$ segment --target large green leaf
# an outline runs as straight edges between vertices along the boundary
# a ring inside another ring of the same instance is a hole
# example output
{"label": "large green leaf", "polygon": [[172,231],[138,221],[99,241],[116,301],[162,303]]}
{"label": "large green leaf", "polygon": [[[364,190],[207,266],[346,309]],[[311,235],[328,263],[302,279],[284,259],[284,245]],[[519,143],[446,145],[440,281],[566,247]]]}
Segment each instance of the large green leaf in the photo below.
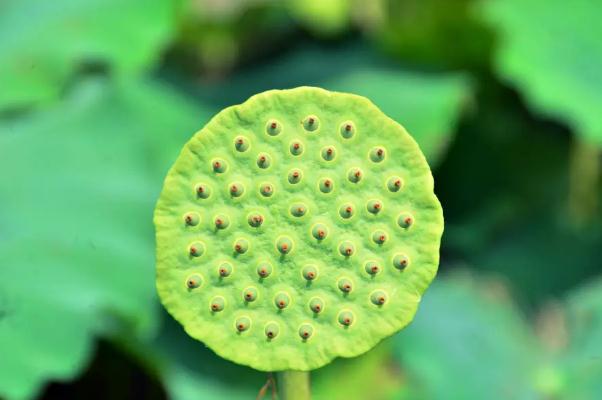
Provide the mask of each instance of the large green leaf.
{"label": "large green leaf", "polygon": [[2,361],[0,371],[0,397],[21,398],[31,397],[45,380],[70,378],[76,374],[89,357],[92,340],[96,334],[114,334],[126,328],[133,335],[151,335],[156,323],[154,276],[154,242],[152,212],[167,167],[191,132],[206,120],[207,115],[163,87],[148,84],[132,83],[116,86],[88,81],[67,102],[27,118],[0,122],[0,196],[2,200],[0,242],[0,351]]}
{"label": "large green leaf", "polygon": [[170,39],[174,29],[173,4],[171,0],[61,0],[49,2],[37,0],[4,0],[0,6],[0,80],[0,109],[18,107],[54,98],[65,90],[66,81],[79,69],[86,64],[105,64],[116,74],[129,77],[149,68],[157,59],[161,51]]}
{"label": "large green leaf", "polygon": [[600,21],[600,2],[593,0],[577,0],[568,2],[561,0],[495,0],[481,3],[484,17],[497,31],[499,38],[499,48],[495,60],[496,69],[502,77],[518,87],[525,95],[530,104],[541,113],[564,120],[587,140],[602,146],[602,72],[602,25]]}

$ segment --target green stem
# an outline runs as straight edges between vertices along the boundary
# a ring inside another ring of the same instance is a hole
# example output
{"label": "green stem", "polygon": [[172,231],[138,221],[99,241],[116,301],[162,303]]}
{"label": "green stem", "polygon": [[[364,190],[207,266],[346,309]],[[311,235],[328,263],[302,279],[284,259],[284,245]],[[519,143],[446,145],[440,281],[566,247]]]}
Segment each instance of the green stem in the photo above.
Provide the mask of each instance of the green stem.
{"label": "green stem", "polygon": [[277,374],[277,381],[278,385],[279,399],[284,400],[311,400],[310,383],[310,373],[301,371],[283,371],[278,373]]}
{"label": "green stem", "polygon": [[598,185],[600,170],[600,149],[595,145],[587,142],[576,136],[571,147],[569,179],[569,210],[574,226],[581,227],[584,225],[596,215],[598,202],[598,194],[599,190]]}

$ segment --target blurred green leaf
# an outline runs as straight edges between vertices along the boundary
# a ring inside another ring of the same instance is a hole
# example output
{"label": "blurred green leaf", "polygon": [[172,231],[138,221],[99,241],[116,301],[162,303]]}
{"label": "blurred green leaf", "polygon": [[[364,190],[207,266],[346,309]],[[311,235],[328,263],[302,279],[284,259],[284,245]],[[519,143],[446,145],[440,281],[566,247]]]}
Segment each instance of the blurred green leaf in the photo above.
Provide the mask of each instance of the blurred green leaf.
{"label": "blurred green leaf", "polygon": [[602,145],[602,72],[602,25],[600,21],[600,2],[593,0],[577,0],[569,2],[561,0],[497,0],[483,2],[481,8],[484,17],[499,34],[499,48],[495,59],[496,69],[503,78],[516,86],[535,109],[544,114],[565,120],[576,132],[592,143]]}
{"label": "blurred green leaf", "polygon": [[302,24],[306,26],[316,34],[325,36],[342,33],[349,26],[351,14],[351,0],[331,0],[327,1],[319,0],[289,0],[286,3],[292,16]]}
{"label": "blurred green leaf", "polygon": [[80,69],[99,65],[108,67],[112,72],[127,79],[151,67],[156,61],[173,34],[174,26],[173,3],[169,0],[62,0],[50,2],[35,0],[5,0],[0,6],[0,75],[0,108],[14,108],[54,99],[66,89],[67,81]]}
{"label": "blurred green leaf", "polygon": [[528,325],[509,299],[502,286],[494,281],[476,280],[468,275],[458,273],[436,279],[423,298],[423,302],[412,324],[395,337],[395,353],[401,366],[407,373],[410,386],[418,387],[424,398],[469,399],[512,399],[537,398],[533,385],[533,371],[540,361],[541,351]]}
{"label": "blurred green leaf", "polygon": [[47,379],[70,379],[80,370],[89,357],[92,340],[99,334],[111,335],[126,329],[133,335],[152,335],[156,321],[156,304],[154,278],[154,242],[152,214],[164,174],[185,141],[208,118],[202,111],[163,87],[152,84],[130,83],[114,86],[92,80],[80,86],[67,102],[28,117],[0,122],[0,167],[3,171],[0,183],[0,259],[0,337],[2,365],[0,369],[0,397],[17,398],[31,397]]}

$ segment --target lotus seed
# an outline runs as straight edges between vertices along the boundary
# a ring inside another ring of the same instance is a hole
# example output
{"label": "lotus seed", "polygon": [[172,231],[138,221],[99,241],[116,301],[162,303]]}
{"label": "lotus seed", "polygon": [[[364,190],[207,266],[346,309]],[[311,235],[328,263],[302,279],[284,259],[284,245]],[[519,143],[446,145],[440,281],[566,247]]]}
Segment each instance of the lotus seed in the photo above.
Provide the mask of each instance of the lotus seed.
{"label": "lotus seed", "polygon": [[232,272],[233,268],[231,264],[226,262],[225,262],[221,264],[218,269],[218,273],[221,278],[228,277]]}
{"label": "lotus seed", "polygon": [[278,309],[283,309],[289,306],[290,302],[290,298],[288,294],[284,292],[281,292],[276,295],[274,299],[274,303]]}
{"label": "lotus seed", "polygon": [[239,332],[243,332],[249,329],[251,325],[251,321],[249,317],[244,316],[242,317],[237,318],[235,322],[236,328]]}
{"label": "lotus seed", "polygon": [[349,293],[353,290],[353,285],[350,279],[346,278],[342,278],[338,280],[337,285],[340,291],[344,293]]}
{"label": "lotus seed", "polygon": [[343,241],[339,246],[339,250],[340,254],[346,257],[349,257],[353,255],[355,251],[355,246],[349,241]]}
{"label": "lotus seed", "polygon": [[210,308],[212,312],[219,312],[223,310],[225,306],[225,299],[221,296],[215,296],[212,300],[210,304]]}
{"label": "lotus seed", "polygon": [[269,155],[265,153],[260,153],[257,158],[257,165],[259,168],[266,169],[270,167],[271,163],[271,159]]}
{"label": "lotus seed", "polygon": [[258,265],[257,270],[257,274],[258,274],[260,278],[266,278],[272,273],[273,269],[272,265],[266,262],[263,262]]}
{"label": "lotus seed", "polygon": [[300,203],[295,203],[297,204],[293,204],[290,208],[290,212],[293,216],[297,217],[301,217],[305,215],[307,211],[307,210],[306,206]]}
{"label": "lotus seed", "polygon": [[350,311],[347,310],[339,312],[338,317],[338,321],[341,325],[345,326],[349,326],[353,324],[354,320],[354,314]]}
{"label": "lotus seed", "polygon": [[254,287],[247,287],[247,288],[243,290],[243,297],[245,302],[252,302],[256,300],[258,295],[257,289]]}
{"label": "lotus seed", "polygon": [[240,197],[244,192],[244,186],[239,182],[235,182],[230,184],[229,188],[229,192],[232,197]]}
{"label": "lotus seed", "polygon": [[291,239],[287,237],[281,237],[277,239],[276,246],[279,252],[284,255],[287,254],[291,252],[293,247],[293,243]]}
{"label": "lotus seed", "polygon": [[230,225],[229,218],[225,215],[219,214],[221,215],[217,215],[214,219],[214,223],[216,228],[221,230],[225,229]]}
{"label": "lotus seed", "polygon": [[320,240],[322,240],[326,238],[328,234],[328,230],[326,226],[324,224],[318,223],[319,224],[315,224],[312,228],[312,235],[315,239]]}
{"label": "lotus seed", "polygon": [[354,167],[356,168],[351,168],[348,172],[348,180],[353,183],[357,183],[360,182],[363,176],[363,173],[360,168]]}
{"label": "lotus seed", "polygon": [[303,120],[303,124],[304,128],[308,131],[315,131],[319,126],[319,122],[318,118],[314,115],[309,115]]}
{"label": "lotus seed", "polygon": [[384,148],[380,147],[374,147],[370,152],[370,160],[375,163],[378,163],[384,160],[385,156],[385,152]]}
{"label": "lotus seed", "polygon": [[227,167],[227,165],[225,161],[221,159],[216,159],[212,161],[212,167],[214,172],[217,173],[223,173],[226,171]]}
{"label": "lotus seed", "polygon": [[269,120],[266,126],[266,132],[271,136],[276,136],[281,133],[282,128],[280,123],[276,120]]}
{"label": "lotus seed", "polygon": [[270,197],[273,195],[274,189],[272,184],[268,183],[262,183],[260,187],[260,192],[262,196],[266,197]]}
{"label": "lotus seed", "polygon": [[401,228],[408,229],[413,225],[414,221],[414,219],[412,215],[407,213],[401,213],[403,214],[399,215],[398,220],[397,219],[398,224]]}
{"label": "lotus seed", "polygon": [[260,227],[263,223],[264,221],[264,217],[260,214],[250,214],[247,219],[249,225],[256,228]]}
{"label": "lotus seed", "polygon": [[323,147],[321,151],[321,155],[324,160],[329,161],[333,160],[336,156],[336,149],[332,146],[325,146],[327,147]]}
{"label": "lotus seed", "polygon": [[238,254],[243,254],[247,252],[249,248],[249,242],[245,239],[238,239],[234,242],[233,246],[234,252]]}
{"label": "lotus seed", "polygon": [[196,185],[195,190],[197,197],[202,199],[206,199],[210,196],[211,192],[209,187],[202,183],[200,183]]}
{"label": "lotus seed", "polygon": [[199,257],[204,254],[205,248],[204,243],[196,241],[198,242],[193,242],[189,247],[189,254],[194,257]]}
{"label": "lotus seed", "polygon": [[319,182],[319,187],[321,192],[324,193],[331,193],[334,187],[333,181],[329,178],[322,178]]}
{"label": "lotus seed", "polygon": [[188,212],[190,213],[186,213],[184,217],[184,221],[187,226],[194,226],[198,225],[200,221],[200,217],[198,213],[194,212]]}
{"label": "lotus seed", "polygon": [[278,336],[279,332],[279,326],[278,324],[274,322],[269,322],[271,323],[266,324],[265,329],[264,331],[267,338],[269,339],[273,339]]}
{"label": "lotus seed", "polygon": [[308,281],[312,281],[316,279],[318,275],[318,270],[316,266],[312,265],[308,265],[303,268],[302,273],[304,278]]}
{"label": "lotus seed", "polygon": [[387,187],[389,191],[394,192],[398,192],[403,186],[403,179],[397,176],[393,176],[388,179],[387,183]]}
{"label": "lotus seed", "polygon": [[373,242],[379,245],[380,245],[384,244],[387,240],[387,235],[384,231],[380,230],[376,230],[378,231],[373,232],[372,237]]}
{"label": "lotus seed", "polygon": [[365,263],[365,268],[364,266],[366,273],[367,273],[371,275],[375,275],[379,273],[381,269],[378,263],[374,261],[369,261]]}
{"label": "lotus seed", "polygon": [[370,200],[369,202],[368,200],[366,207],[368,211],[372,214],[377,214],[382,210],[383,206],[382,202],[378,200]]}
{"label": "lotus seed", "polygon": [[351,218],[354,214],[354,207],[353,205],[349,203],[344,203],[339,209],[339,214],[342,218],[347,219]]}
{"label": "lotus seed", "polygon": [[409,265],[410,261],[408,257],[404,254],[396,254],[393,259],[393,263],[394,267],[400,270],[403,270]]}
{"label": "lotus seed", "polygon": [[243,136],[239,136],[235,138],[234,143],[235,149],[240,152],[244,152],[248,150],[249,148],[249,142],[247,138]]}
{"label": "lotus seed", "polygon": [[324,305],[324,301],[317,297],[315,297],[311,299],[309,303],[309,307],[312,312],[316,314],[318,314],[323,311]]}
{"label": "lotus seed", "polygon": [[314,329],[312,325],[310,324],[305,323],[300,326],[298,331],[299,335],[303,340],[307,340],[308,339],[312,336]]}
{"label": "lotus seed", "polygon": [[371,302],[376,305],[384,305],[388,298],[386,293],[385,292],[381,290],[377,290],[372,293],[370,297]]}
{"label": "lotus seed", "polygon": [[186,286],[190,289],[198,288],[201,284],[202,282],[202,278],[199,274],[196,274],[189,276],[186,281]]}
{"label": "lotus seed", "polygon": [[290,171],[288,175],[288,179],[289,183],[294,184],[296,184],[300,182],[302,178],[302,172],[298,169],[294,169]]}
{"label": "lotus seed", "polygon": [[290,145],[289,147],[291,154],[297,156],[302,154],[304,150],[303,144],[301,142],[297,141],[293,141]]}
{"label": "lotus seed", "polygon": [[350,121],[347,121],[342,124],[341,125],[340,130],[339,130],[342,137],[346,139],[349,139],[353,137],[355,133],[355,128],[354,124]]}

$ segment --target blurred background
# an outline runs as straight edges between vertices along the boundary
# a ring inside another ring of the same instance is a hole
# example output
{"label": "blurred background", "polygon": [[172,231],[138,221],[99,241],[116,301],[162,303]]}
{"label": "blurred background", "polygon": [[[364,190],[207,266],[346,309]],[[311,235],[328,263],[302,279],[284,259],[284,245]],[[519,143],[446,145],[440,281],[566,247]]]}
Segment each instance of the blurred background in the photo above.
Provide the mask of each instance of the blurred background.
{"label": "blurred background", "polygon": [[412,133],[429,159],[446,219],[439,276],[427,292],[413,324],[361,357],[336,361],[312,374],[314,399],[602,399],[602,216],[601,212],[602,86],[602,0],[281,0],[1,0],[0,13],[0,398],[13,399],[254,399],[267,375],[221,360],[201,344],[190,339],[159,305],[154,286],[154,235],[151,216],[166,172],[185,142],[219,110],[266,89],[313,85],[365,95]]}

